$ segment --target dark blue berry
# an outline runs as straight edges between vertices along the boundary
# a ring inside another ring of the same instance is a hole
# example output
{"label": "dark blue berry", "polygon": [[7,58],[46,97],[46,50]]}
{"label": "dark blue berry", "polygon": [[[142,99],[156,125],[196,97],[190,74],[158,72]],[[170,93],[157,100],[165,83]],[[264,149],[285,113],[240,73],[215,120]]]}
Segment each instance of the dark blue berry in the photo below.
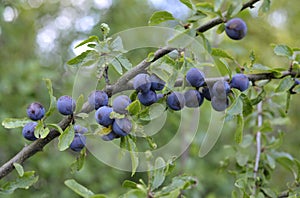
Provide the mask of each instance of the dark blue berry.
{"label": "dark blue berry", "polygon": [[225,24],[225,31],[228,37],[229,37],[234,40],[239,40],[245,37],[245,36],[247,32],[247,26],[245,22],[242,19],[238,18],[234,18],[230,20]]}
{"label": "dark blue berry", "polygon": [[97,122],[98,123],[103,126],[107,127],[113,123],[113,119],[110,118],[110,114],[113,110],[112,108],[107,106],[102,106],[104,107],[100,107],[95,113],[95,118]]}
{"label": "dark blue berry", "polygon": [[212,95],[215,97],[220,98],[226,98],[227,96],[230,92],[230,86],[228,82],[227,81],[219,80],[220,81],[216,81],[213,86],[211,90],[212,91]]}
{"label": "dark blue berry", "polygon": [[119,137],[117,134],[112,131],[111,132],[105,135],[103,135],[101,136],[102,140],[106,141],[110,141],[114,139]]}
{"label": "dark blue berry", "polygon": [[154,74],[153,73],[150,77],[151,85],[151,89],[157,91],[159,91],[163,89],[165,85],[165,82]]}
{"label": "dark blue berry", "polygon": [[126,109],[127,107],[131,102],[130,98],[126,95],[119,95],[121,96],[117,96],[113,101],[113,111],[117,112],[116,113],[122,114],[126,114],[129,112]]}
{"label": "dark blue berry", "polygon": [[45,113],[45,109],[42,104],[41,104],[37,102],[33,102],[35,103],[31,103],[27,108],[27,115],[30,119],[35,121],[40,120],[44,117]]}
{"label": "dark blue berry", "polygon": [[202,96],[205,96],[203,97],[209,101],[211,101],[211,97],[210,90],[208,87],[204,87],[202,90]]}
{"label": "dark blue berry", "polygon": [[227,108],[229,103],[228,98],[218,98],[214,96],[213,95],[211,102],[211,104],[214,110],[219,111],[223,111]]}
{"label": "dark blue berry", "polygon": [[135,77],[133,81],[133,86],[136,91],[147,92],[150,90],[151,86],[150,76],[147,74],[139,74],[136,76]]}
{"label": "dark blue berry", "polygon": [[118,135],[122,137],[122,136],[126,136],[127,135],[131,132],[132,128],[132,124],[130,120],[126,118],[121,118],[123,119],[116,119],[113,124],[112,127],[113,132]]}
{"label": "dark blue berry", "polygon": [[24,138],[28,140],[33,141],[37,139],[34,134],[35,128],[37,125],[37,123],[35,122],[30,122],[28,123],[23,127],[22,134]]}
{"label": "dark blue berry", "polygon": [[204,73],[197,68],[191,68],[191,70],[190,68],[186,74],[186,81],[192,86],[198,88],[204,85],[205,83],[205,77]]}
{"label": "dark blue berry", "polygon": [[72,97],[65,95],[66,96],[61,96],[57,101],[57,108],[59,112],[63,115],[69,115],[73,114],[74,110],[75,112],[76,105],[75,100],[72,99]]}
{"label": "dark blue berry", "polygon": [[200,106],[203,102],[204,98],[203,98],[198,90],[188,90],[184,93],[185,105],[186,107],[195,108]]}
{"label": "dark blue berry", "polygon": [[182,109],[184,107],[185,103],[184,95],[182,93],[178,92],[173,92],[169,95],[168,95],[167,99],[167,103],[168,107],[172,109],[173,110],[177,111]]}
{"label": "dark blue berry", "polygon": [[157,101],[157,96],[155,92],[151,90],[150,90],[147,92],[141,93],[143,92],[138,93],[138,98],[141,104],[143,104],[145,106],[149,106]]}
{"label": "dark blue berry", "polygon": [[73,140],[70,145],[70,147],[73,151],[78,152],[79,152],[85,147],[86,143],[86,138],[83,134],[79,133],[75,133],[74,139]]}
{"label": "dark blue berry", "polygon": [[83,134],[88,132],[88,129],[85,127],[79,125],[75,125],[74,128],[75,133],[79,133]]}
{"label": "dark blue berry", "polygon": [[88,97],[88,101],[91,106],[96,110],[101,107],[103,106],[107,106],[108,104],[108,99],[109,101],[107,93],[103,91],[95,90],[97,91],[93,91]]}
{"label": "dark blue berry", "polygon": [[249,80],[247,76],[243,74],[239,73],[237,74],[235,74],[232,78],[231,83],[230,81],[230,86],[233,88],[235,88],[243,92],[244,91],[248,89],[249,85]]}

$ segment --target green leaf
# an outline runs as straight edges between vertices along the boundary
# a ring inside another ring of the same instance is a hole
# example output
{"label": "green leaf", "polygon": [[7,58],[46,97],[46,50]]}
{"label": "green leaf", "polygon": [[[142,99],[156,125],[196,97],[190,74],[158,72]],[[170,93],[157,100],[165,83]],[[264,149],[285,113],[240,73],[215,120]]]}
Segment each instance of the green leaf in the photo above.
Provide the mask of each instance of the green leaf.
{"label": "green leaf", "polygon": [[112,51],[121,52],[125,52],[124,49],[121,37],[119,36],[115,38],[112,42],[110,46]]}
{"label": "green leaf", "polygon": [[49,127],[55,128],[61,135],[63,132],[63,131],[59,125],[55,124],[50,123],[52,124],[47,124],[48,128]]}
{"label": "green leaf", "polygon": [[205,2],[199,2],[201,3],[197,3],[196,6],[197,9],[205,12],[213,12],[214,14],[215,10],[214,12],[214,7],[211,3]]}
{"label": "green leaf", "polygon": [[198,32],[198,34],[202,39],[204,47],[210,54],[212,51],[211,45],[209,41],[204,35],[203,33]]}
{"label": "green leaf", "polygon": [[81,53],[81,54],[77,56],[72,59],[71,59],[66,63],[70,65],[75,65],[81,63],[87,56],[87,55],[93,51],[95,50],[86,50],[86,51]]}
{"label": "green leaf", "polygon": [[238,144],[242,142],[243,138],[244,121],[244,119],[242,115],[238,115],[237,118],[237,125],[235,135],[235,140]]}
{"label": "green leaf", "polygon": [[243,6],[243,1],[241,0],[234,0],[236,1],[232,1],[232,3],[228,9],[227,13],[226,14],[227,18],[233,16],[237,15],[241,10]]}
{"label": "green leaf", "polygon": [[161,186],[165,179],[165,174],[164,169],[166,165],[166,164],[163,158],[162,157],[158,157],[155,162],[155,165],[153,173],[153,180],[151,188],[152,191],[156,189]]}
{"label": "green leaf", "polygon": [[253,110],[253,109],[251,101],[248,97],[248,96],[243,93],[241,93],[240,98],[242,99],[243,105],[243,116],[245,117],[251,114]]}
{"label": "green leaf", "polygon": [[255,105],[259,103],[260,102],[265,98],[266,94],[265,90],[263,89],[257,96],[256,98],[252,99],[251,100],[251,105]]}
{"label": "green leaf", "polygon": [[68,126],[64,131],[59,137],[58,139],[59,139],[58,145],[59,151],[63,151],[67,149],[73,140],[74,139],[74,135],[75,135],[73,126]]}
{"label": "green leaf", "polygon": [[45,115],[45,118],[44,119],[48,117],[53,113],[56,108],[56,97],[53,96],[53,89],[51,80],[46,78],[47,79],[42,79],[45,81],[47,89],[48,89],[48,93],[50,98],[50,104],[48,110]]}
{"label": "green leaf", "polygon": [[225,30],[225,24],[223,23],[219,25],[217,30],[216,33],[219,34],[223,33]]}
{"label": "green leaf", "polygon": [[84,103],[84,97],[82,93],[77,99],[76,102],[76,108],[75,112],[79,112],[81,109]]}
{"label": "green leaf", "polygon": [[71,172],[73,175],[76,171],[80,171],[82,168],[84,164],[86,155],[86,148],[82,149],[79,156],[77,156],[76,160],[72,163],[70,167],[71,168]]}
{"label": "green leaf", "polygon": [[120,196],[120,198],[138,198],[147,197],[147,193],[139,189],[135,189],[128,191],[128,192]]}
{"label": "green leaf", "polygon": [[267,158],[268,165],[269,165],[271,169],[275,169],[276,165],[276,163],[274,159],[274,158],[267,154],[266,156]]}
{"label": "green leaf", "polygon": [[139,162],[138,154],[135,142],[128,136],[125,137],[127,141],[128,150],[130,153],[131,160],[132,166],[132,172],[131,170],[132,174],[131,173],[132,177],[135,173],[138,166]]}
{"label": "green leaf", "polygon": [[289,46],[285,45],[276,45],[274,49],[274,53],[279,56],[285,56],[291,59],[292,59],[293,53],[293,51]]}
{"label": "green leaf", "polygon": [[264,12],[268,12],[270,10],[271,0],[264,0],[259,10],[260,11]]}
{"label": "green leaf", "polygon": [[217,58],[214,58],[214,61],[219,71],[221,76],[224,76],[229,75],[231,78],[231,71],[228,64],[226,60]]}
{"label": "green leaf", "polygon": [[130,70],[132,67],[132,65],[128,59],[123,56],[121,56],[121,55],[117,57],[117,59],[122,66],[127,70]]}
{"label": "green leaf", "polygon": [[21,119],[13,118],[7,118],[2,121],[2,126],[5,128],[9,129],[13,128],[24,127],[27,123],[32,122],[32,121],[27,118],[19,118]]}
{"label": "green leaf", "polygon": [[39,119],[37,126],[35,128],[34,134],[36,138],[44,138],[48,135],[50,131],[49,128],[45,127],[43,122],[40,120]]}
{"label": "green leaf", "polygon": [[158,12],[154,12],[150,19],[148,23],[150,24],[148,25],[156,25],[169,20],[175,20],[175,19],[172,14],[166,11],[156,11]]}
{"label": "green leaf", "polygon": [[18,173],[18,174],[21,178],[24,174],[24,170],[22,166],[23,165],[19,165],[21,164],[15,162],[14,164],[13,162],[13,165]]}
{"label": "green leaf", "polygon": [[241,95],[237,96],[235,100],[234,100],[232,104],[228,109],[226,113],[232,116],[236,115],[240,115],[243,111],[243,102],[240,96]]}
{"label": "green leaf", "polygon": [[189,8],[193,10],[194,8],[194,7],[193,3],[189,0],[180,0],[180,2],[187,6]]}
{"label": "green leaf", "polygon": [[154,197],[159,197],[165,195],[167,195],[175,191],[178,191],[187,189],[197,184],[197,182],[198,182],[196,178],[189,176],[182,175],[184,176],[179,176],[175,177],[172,179],[172,183],[162,188],[162,190],[157,192]]}
{"label": "green leaf", "polygon": [[118,60],[116,58],[112,60],[111,63],[110,63],[119,74],[122,75],[123,73],[122,67]]}
{"label": "green leaf", "polygon": [[234,58],[225,51],[219,48],[212,48],[212,53],[211,51],[212,56],[220,57],[225,58],[229,58],[227,59],[233,60]]}
{"label": "green leaf", "polygon": [[89,198],[89,197],[94,195],[94,193],[90,190],[83,186],[73,179],[69,179],[64,182],[64,184],[76,193],[81,196],[85,198]]}
{"label": "green leaf", "polygon": [[125,180],[122,185],[122,187],[127,188],[137,189],[137,184],[134,182],[129,180]]}
{"label": "green leaf", "polygon": [[94,42],[98,43],[99,42],[99,38],[96,36],[90,36],[89,38],[83,41],[76,46],[75,45],[75,49],[87,43]]}
{"label": "green leaf", "polygon": [[236,160],[239,166],[244,167],[247,163],[249,159],[249,156],[247,152],[239,151],[237,151],[235,158],[236,156]]}
{"label": "green leaf", "polygon": [[288,91],[294,84],[294,80],[289,76],[288,76],[284,77],[284,78],[280,80],[279,84],[275,90],[275,92],[280,93],[278,92],[283,92]]}
{"label": "green leaf", "polygon": [[129,105],[128,105],[126,109],[127,109],[130,115],[137,115],[141,110],[141,105],[139,101],[140,100],[136,100],[134,101]]}
{"label": "green leaf", "polygon": [[16,180],[9,182],[5,183],[4,185],[0,187],[0,193],[10,194],[14,192],[16,189],[21,188],[26,189],[28,188],[38,181],[38,176],[35,176],[34,173],[36,172],[32,171],[27,171],[29,172],[25,172],[22,177],[18,177]]}

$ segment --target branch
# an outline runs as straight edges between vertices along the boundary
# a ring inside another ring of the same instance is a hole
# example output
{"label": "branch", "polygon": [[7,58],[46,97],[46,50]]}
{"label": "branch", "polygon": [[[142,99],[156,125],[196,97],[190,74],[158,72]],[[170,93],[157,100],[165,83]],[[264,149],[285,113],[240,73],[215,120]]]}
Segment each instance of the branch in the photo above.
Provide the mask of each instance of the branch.
{"label": "branch", "polygon": [[[196,29],[197,32],[201,32],[202,33],[212,28],[217,25],[221,24],[221,23],[225,22],[224,17],[219,17],[217,18],[216,18],[210,21]],[[252,0],[244,4],[241,10],[242,11],[247,8],[254,8],[254,4],[258,2],[259,1],[261,0]],[[225,16],[227,12],[225,12],[221,15],[224,16]]]}
{"label": "branch", "polygon": [[[256,180],[257,175],[259,167],[259,164],[261,152],[261,133],[259,130],[256,134],[256,156],[254,170],[254,179]],[[258,118],[258,127],[259,129],[262,125],[262,102],[259,102],[257,106]],[[253,189],[253,195],[257,194],[256,193],[256,187],[257,189],[256,183]]]}
{"label": "branch", "polygon": [[[140,63],[122,76],[120,78],[114,85],[107,85],[105,89],[104,89],[108,94],[110,96],[119,92],[126,90],[132,89],[132,85],[129,81],[138,74],[144,72],[150,65],[152,63],[175,49],[169,47],[165,47],[156,51],[152,60],[150,61],[146,58]],[[46,138],[37,140],[30,144],[31,145],[26,146],[20,151],[12,158],[0,167],[0,180],[11,172],[14,168],[13,163],[19,163],[21,164],[29,158],[38,152],[43,150],[44,146],[45,146],[54,139],[60,135],[60,133],[54,129],[52,129]],[[219,24],[223,22],[218,19],[213,19],[213,20],[201,26],[196,30],[199,32],[204,32]],[[72,119],[68,117],[63,119],[58,125],[64,130],[68,126],[69,126],[72,121]],[[250,0],[249,2],[245,3],[241,11],[249,7],[252,8],[254,3],[258,2],[260,0]],[[88,113],[92,111],[87,102],[81,111]],[[265,77],[271,78],[269,74],[265,74]],[[263,76],[257,77],[262,78]]]}

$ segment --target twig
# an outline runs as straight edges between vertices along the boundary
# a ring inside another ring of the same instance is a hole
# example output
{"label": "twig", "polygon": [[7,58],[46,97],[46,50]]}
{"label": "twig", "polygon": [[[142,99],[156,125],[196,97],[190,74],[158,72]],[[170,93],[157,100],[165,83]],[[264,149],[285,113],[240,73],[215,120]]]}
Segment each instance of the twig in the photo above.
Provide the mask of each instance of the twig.
{"label": "twig", "polygon": [[[254,180],[256,180],[259,167],[260,158],[261,152],[261,133],[259,130],[256,134],[256,154],[254,170]],[[262,119],[262,102],[259,102],[257,106],[258,118],[258,127],[259,129],[262,125],[263,120]],[[253,189],[253,195],[257,194],[256,193],[257,188],[256,183]]]}

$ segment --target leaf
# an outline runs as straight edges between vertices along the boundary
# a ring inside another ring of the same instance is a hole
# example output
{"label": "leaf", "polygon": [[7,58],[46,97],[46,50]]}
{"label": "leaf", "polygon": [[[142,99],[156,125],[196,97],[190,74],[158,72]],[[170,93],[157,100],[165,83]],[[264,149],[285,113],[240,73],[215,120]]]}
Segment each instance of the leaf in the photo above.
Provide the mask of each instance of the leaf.
{"label": "leaf", "polygon": [[279,56],[285,56],[291,59],[292,59],[293,53],[293,51],[289,46],[285,45],[276,45],[274,49],[274,53]]}
{"label": "leaf", "polygon": [[225,24],[223,23],[219,25],[216,32],[218,34],[222,34],[225,30]]}
{"label": "leaf", "polygon": [[130,115],[137,115],[141,110],[141,105],[139,101],[140,100],[136,100],[134,101],[129,105],[128,105],[126,109],[127,109]]}
{"label": "leaf", "polygon": [[85,198],[89,198],[89,197],[94,195],[94,193],[90,190],[80,184],[73,179],[69,179],[64,182],[64,184],[76,193],[81,196]]}
{"label": "leaf", "polygon": [[36,172],[32,171],[27,171],[29,172],[25,172],[22,177],[18,177],[16,180],[9,182],[5,183],[4,185],[0,187],[0,192],[2,193],[9,194],[13,193],[16,189],[21,188],[26,189],[28,188],[38,181],[38,176],[35,176],[34,173]]}
{"label": "leaf", "polygon": [[13,165],[18,173],[18,174],[21,178],[24,174],[24,170],[22,166],[23,165],[19,165],[21,164],[15,162],[14,164],[13,162]]}
{"label": "leaf", "polygon": [[153,180],[151,188],[152,191],[156,189],[161,186],[165,179],[165,175],[164,168],[166,165],[166,164],[163,158],[162,157],[158,157],[155,162],[155,165],[153,173]]}
{"label": "leaf", "polygon": [[240,95],[233,101],[233,102],[231,106],[228,109],[226,113],[230,115],[230,116],[239,115],[243,112],[243,103],[241,98]]}
{"label": "leaf", "polygon": [[139,162],[138,154],[135,142],[129,137],[131,136],[127,136],[125,137],[127,141],[128,150],[130,153],[131,160],[132,164],[132,172],[131,176],[133,176],[135,173],[138,166]]}
{"label": "leaf", "polygon": [[48,128],[49,127],[55,128],[61,135],[63,132],[63,131],[59,125],[55,124],[47,124]]}
{"label": "leaf", "polygon": [[70,65],[75,65],[80,63],[87,57],[89,53],[94,52],[96,51],[93,50],[86,50],[86,51],[81,53],[81,54],[77,56],[72,59],[71,59],[66,63]]}
{"label": "leaf", "polygon": [[9,129],[13,128],[24,127],[27,123],[32,122],[32,121],[27,118],[19,118],[21,119],[15,118],[7,118],[2,121],[2,126],[5,128]]}
{"label": "leaf", "polygon": [[76,102],[76,108],[75,112],[79,112],[81,109],[84,103],[84,97],[82,93],[77,99]]}
{"label": "leaf", "polygon": [[219,48],[212,48],[212,53],[211,51],[212,56],[220,57],[225,58],[229,58],[227,59],[233,60],[234,58],[225,51]]}
{"label": "leaf", "polygon": [[236,156],[236,160],[238,164],[238,165],[242,167],[246,165],[249,159],[249,155],[245,152],[239,151],[238,150],[236,154],[235,158]]}
{"label": "leaf", "polygon": [[45,81],[47,89],[48,89],[48,93],[50,98],[50,104],[48,110],[45,115],[45,118],[44,119],[48,117],[53,113],[56,108],[56,98],[57,97],[53,96],[53,89],[51,80],[46,78],[47,79],[42,79]]}
{"label": "leaf", "polygon": [[243,93],[241,93],[240,98],[242,99],[243,105],[243,116],[245,117],[251,114],[253,110],[252,104],[250,100],[247,95],[246,95]]}
{"label": "leaf", "polygon": [[128,192],[120,196],[120,198],[138,198],[147,197],[147,193],[139,189],[135,189],[128,191]]}
{"label": "leaf", "polygon": [[99,42],[99,38],[96,36],[90,36],[89,38],[83,41],[77,45],[76,44],[75,49],[87,43],[93,42],[97,42],[98,43]]}
{"label": "leaf", "polygon": [[44,138],[48,135],[50,131],[49,128],[45,127],[43,122],[40,120],[39,119],[37,126],[35,128],[34,134],[36,138]]}
{"label": "leaf", "polygon": [[204,48],[210,53],[212,52],[211,44],[210,43],[206,37],[205,37],[203,33],[198,32],[198,35],[201,36],[203,43]]}
{"label": "leaf", "polygon": [[284,77],[284,78],[280,80],[279,84],[275,90],[275,92],[279,93],[280,92],[288,91],[294,84],[294,80],[289,76],[288,76]]}
{"label": "leaf", "polygon": [[229,17],[237,15],[241,10],[243,6],[243,1],[241,0],[234,0],[236,1],[232,1],[232,3],[228,9],[227,13],[226,14],[227,18],[229,18]]}
{"label": "leaf", "polygon": [[237,118],[237,125],[235,135],[235,140],[238,144],[242,142],[243,138],[244,121],[244,119],[242,115],[238,115]]}
{"label": "leaf", "polygon": [[231,71],[228,64],[226,60],[221,59],[217,58],[214,58],[215,65],[216,65],[219,71],[221,76],[224,76],[229,75],[231,78]]}
{"label": "leaf", "polygon": [[86,148],[85,148],[81,150],[80,155],[76,157],[76,160],[72,163],[70,167],[71,168],[71,172],[73,175],[76,171],[80,171],[82,168],[84,164],[86,155]]}
{"label": "leaf", "polygon": [[115,38],[110,45],[112,51],[120,52],[124,52],[124,49],[121,37],[119,36]]}
{"label": "leaf", "polygon": [[199,2],[201,3],[197,3],[196,6],[197,9],[205,12],[214,12],[214,7],[211,3],[205,2]]}
{"label": "leaf", "polygon": [[123,73],[122,67],[118,60],[116,58],[112,60],[111,63],[110,63],[119,74],[122,75]]}
{"label": "leaf", "polygon": [[127,70],[130,70],[132,67],[132,65],[128,59],[123,56],[121,56],[121,55],[117,57],[117,59],[122,66]]}
{"label": "leaf", "polygon": [[107,198],[107,196],[103,194],[96,194],[94,195],[88,197],[90,198]]}
{"label": "leaf", "polygon": [[74,135],[75,135],[73,126],[68,126],[64,131],[59,137],[58,139],[59,139],[58,145],[59,151],[63,151],[67,149],[73,140],[74,139]]}
{"label": "leaf", "polygon": [[260,11],[264,12],[268,12],[270,10],[271,0],[264,0],[259,10]]}
{"label": "leaf", "polygon": [[137,189],[137,184],[134,182],[129,180],[125,180],[122,185],[122,187],[127,188]]}
{"label": "leaf", "polygon": [[162,188],[162,190],[157,192],[154,197],[159,197],[165,195],[167,195],[173,192],[174,191],[178,191],[187,189],[197,184],[197,182],[198,182],[196,178],[190,176],[186,176],[184,175],[182,176],[177,176],[172,179],[172,183]]}
{"label": "leaf", "polygon": [[172,14],[166,11],[156,11],[158,12],[154,12],[150,19],[148,23],[150,24],[148,25],[156,25],[169,20],[175,20],[175,19]]}
{"label": "leaf", "polygon": [[266,93],[264,89],[257,95],[259,96],[255,97],[257,98],[251,99],[251,105],[255,105],[262,101],[265,97]]}
{"label": "leaf", "polygon": [[194,8],[194,6],[190,0],[180,0],[180,2],[187,6],[189,8],[193,10]]}

